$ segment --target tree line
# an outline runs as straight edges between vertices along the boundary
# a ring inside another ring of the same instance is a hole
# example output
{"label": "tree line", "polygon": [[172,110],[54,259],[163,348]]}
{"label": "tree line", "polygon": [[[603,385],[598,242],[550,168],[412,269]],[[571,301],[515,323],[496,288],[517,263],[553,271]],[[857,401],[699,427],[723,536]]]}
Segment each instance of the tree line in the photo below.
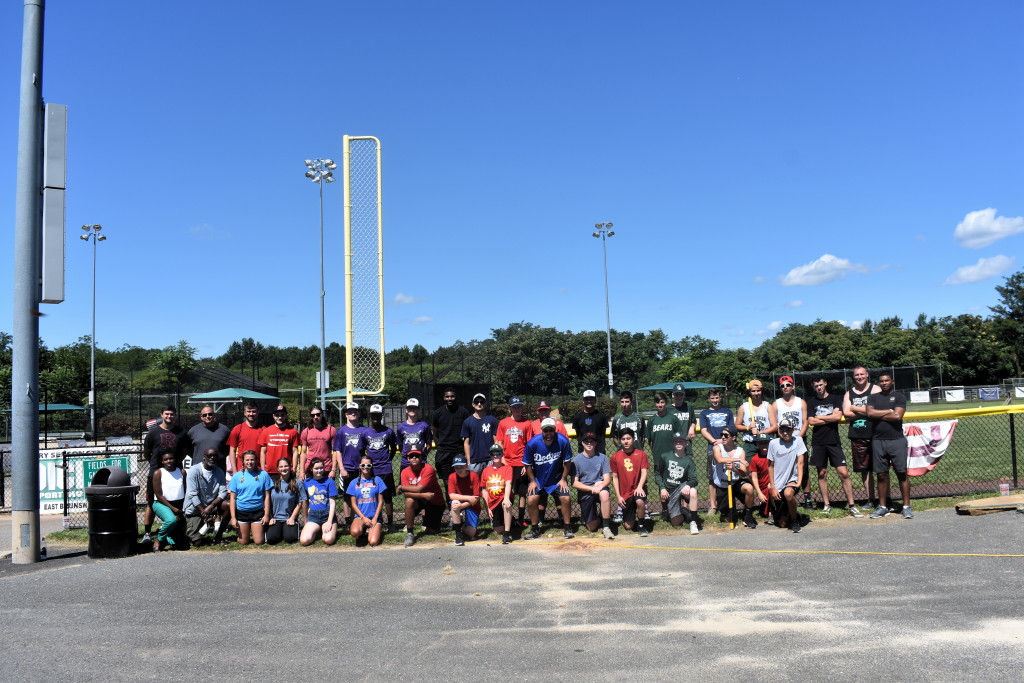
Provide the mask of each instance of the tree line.
{"label": "tree line", "polygon": [[[1000,301],[987,316],[972,314],[932,317],[921,314],[909,325],[897,316],[867,321],[857,330],[835,321],[789,324],[753,349],[721,349],[717,341],[697,334],[672,341],[660,328],[643,332],[612,331],[613,371],[617,390],[673,381],[694,380],[720,384],[738,392],[749,378],[783,372],[839,369],[861,364],[871,367],[942,364],[944,384],[991,384],[1010,376],[1021,377],[1024,358],[1024,269],[1008,277],[996,289]],[[488,338],[442,346],[431,352],[419,344],[392,349],[386,353],[388,403],[400,403],[408,397],[410,382],[467,382],[491,384],[493,395],[572,396],[587,388],[607,390],[606,332],[602,331],[564,331],[523,321],[490,331]],[[129,392],[139,388],[175,391],[206,390],[211,387],[188,385],[191,370],[209,365],[225,367],[283,389],[313,386],[320,355],[319,345],[278,347],[247,338],[233,342],[221,356],[200,359],[187,339],[157,350],[125,344],[113,350],[96,349],[96,383],[98,392]],[[73,343],[51,349],[40,341],[40,386],[48,402],[85,404],[88,392],[90,339],[85,335]],[[11,392],[11,335],[0,331],[0,405],[9,408]],[[344,386],[344,346],[333,341],[327,348],[327,362],[335,388]]]}

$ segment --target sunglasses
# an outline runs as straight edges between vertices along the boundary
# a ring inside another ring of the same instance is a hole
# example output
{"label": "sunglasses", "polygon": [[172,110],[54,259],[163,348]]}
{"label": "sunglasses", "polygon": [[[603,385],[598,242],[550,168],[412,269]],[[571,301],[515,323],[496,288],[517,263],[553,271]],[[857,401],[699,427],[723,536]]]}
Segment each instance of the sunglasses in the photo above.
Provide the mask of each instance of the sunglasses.
{"label": "sunglasses", "polygon": [[201,417],[204,418],[210,418],[214,417],[214,414],[210,413],[205,413],[207,414],[201,414]]}
{"label": "sunglasses", "polygon": [[361,469],[372,469],[372,464],[360,464],[359,467]]}
{"label": "sunglasses", "polygon": [[322,415],[322,413],[318,412],[316,413],[310,413],[310,416],[313,417],[321,417]]}
{"label": "sunglasses", "polygon": [[783,387],[792,387],[795,386],[791,383],[781,383],[780,386]]}

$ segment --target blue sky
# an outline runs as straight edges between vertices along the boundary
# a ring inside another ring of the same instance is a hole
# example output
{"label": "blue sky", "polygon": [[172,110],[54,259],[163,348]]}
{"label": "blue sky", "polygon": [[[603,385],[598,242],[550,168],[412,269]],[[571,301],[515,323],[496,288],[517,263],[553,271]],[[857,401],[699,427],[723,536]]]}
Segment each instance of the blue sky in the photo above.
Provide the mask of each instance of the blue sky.
{"label": "blue sky", "polygon": [[[573,331],[604,329],[601,241],[591,238],[594,222],[615,222],[608,253],[612,327],[632,332],[662,327],[672,339],[700,333],[727,348],[754,347],[787,323],[837,319],[852,325],[870,317],[987,313],[1003,277],[1021,268],[1024,233],[1021,36],[1024,8],[1021,2],[726,2],[145,2],[49,0],[47,6],[44,95],[69,107],[66,302],[44,308],[40,335],[53,347],[89,333],[91,258],[78,226],[101,222],[109,239],[99,247],[97,343],[163,347],[185,337],[204,355],[220,355],[233,340],[251,336],[269,345],[318,344],[318,190],[304,178],[304,158],[340,157],[341,134],[376,135],[383,145],[387,347],[487,338],[491,330],[520,320]],[[0,5],[0,210],[12,245],[22,3]],[[341,186],[325,187],[328,339],[343,341]],[[12,329],[11,298],[0,296],[0,329]],[[14,278],[11,255],[0,261],[0,283]]]}

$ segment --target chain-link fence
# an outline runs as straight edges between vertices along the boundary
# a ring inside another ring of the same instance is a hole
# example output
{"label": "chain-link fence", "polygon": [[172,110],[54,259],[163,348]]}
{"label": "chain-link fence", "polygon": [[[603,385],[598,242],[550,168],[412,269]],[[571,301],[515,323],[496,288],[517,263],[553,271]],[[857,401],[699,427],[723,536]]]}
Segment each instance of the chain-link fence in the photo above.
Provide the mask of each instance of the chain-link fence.
{"label": "chain-link fence", "polygon": [[345,286],[352,317],[346,343],[352,354],[352,382],[372,394],[383,390],[384,341],[383,336],[383,270],[380,144],[376,137],[345,137],[344,165],[348,241],[346,258],[351,274],[351,281]]}

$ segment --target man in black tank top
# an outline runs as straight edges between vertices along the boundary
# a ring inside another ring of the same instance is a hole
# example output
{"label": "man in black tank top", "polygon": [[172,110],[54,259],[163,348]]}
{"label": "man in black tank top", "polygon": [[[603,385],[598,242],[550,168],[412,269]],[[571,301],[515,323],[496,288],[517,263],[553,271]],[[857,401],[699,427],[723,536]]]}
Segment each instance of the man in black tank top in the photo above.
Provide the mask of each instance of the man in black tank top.
{"label": "man in black tank top", "polygon": [[875,496],[874,479],[872,475],[871,440],[872,427],[867,418],[866,409],[868,396],[879,392],[880,388],[870,382],[870,376],[865,366],[856,366],[851,374],[855,385],[844,394],[843,405],[843,413],[849,425],[848,434],[851,451],[851,459],[854,471],[861,475],[869,506],[873,504]]}

